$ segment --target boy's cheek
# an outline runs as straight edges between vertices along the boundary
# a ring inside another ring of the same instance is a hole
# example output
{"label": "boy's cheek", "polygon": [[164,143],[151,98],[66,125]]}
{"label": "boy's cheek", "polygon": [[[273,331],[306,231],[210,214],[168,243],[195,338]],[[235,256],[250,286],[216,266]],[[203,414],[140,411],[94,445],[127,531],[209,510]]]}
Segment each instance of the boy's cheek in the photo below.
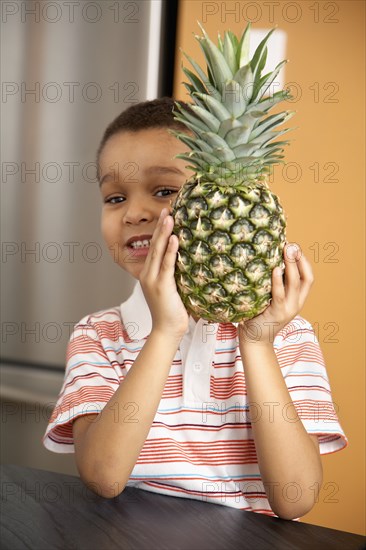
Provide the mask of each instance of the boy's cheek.
{"label": "boy's cheek", "polygon": [[101,228],[101,233],[104,241],[113,256],[117,255],[114,251],[115,251],[119,249],[119,244],[117,241],[115,232],[109,223],[102,219]]}
{"label": "boy's cheek", "polygon": [[101,217],[101,232],[103,237],[106,241],[110,239],[112,234],[113,234],[113,224],[110,216],[104,211],[103,210]]}

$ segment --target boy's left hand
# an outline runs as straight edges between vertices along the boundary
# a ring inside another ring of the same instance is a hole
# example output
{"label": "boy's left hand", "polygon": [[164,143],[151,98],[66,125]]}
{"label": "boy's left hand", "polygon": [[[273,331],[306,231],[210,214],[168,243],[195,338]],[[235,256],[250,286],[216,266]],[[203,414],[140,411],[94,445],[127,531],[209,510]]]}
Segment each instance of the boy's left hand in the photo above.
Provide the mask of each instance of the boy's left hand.
{"label": "boy's left hand", "polygon": [[255,344],[273,345],[275,335],[299,313],[303,306],[308,295],[314,279],[311,265],[302,252],[300,246],[295,243],[289,243],[284,248],[285,274],[285,282],[283,282],[281,267],[276,267],[272,273],[272,299],[270,305],[260,314],[249,320],[244,320],[239,323],[238,330],[240,342],[246,345]]}

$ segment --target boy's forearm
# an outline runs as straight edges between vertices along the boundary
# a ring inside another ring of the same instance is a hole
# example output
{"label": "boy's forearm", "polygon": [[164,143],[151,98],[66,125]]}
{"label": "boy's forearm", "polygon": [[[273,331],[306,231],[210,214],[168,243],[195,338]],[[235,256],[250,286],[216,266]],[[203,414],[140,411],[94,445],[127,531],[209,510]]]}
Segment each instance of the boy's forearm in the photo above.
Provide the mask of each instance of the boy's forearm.
{"label": "boy's forearm", "polygon": [[312,508],[316,494],[322,480],[322,468],[318,451],[299,418],[290,396],[280,369],[272,344],[253,343],[249,344],[239,344],[243,361],[253,433],[260,472],[273,512],[287,520],[304,515]]}
{"label": "boy's forearm", "polygon": [[114,497],[123,490],[134,467],[147,436],[153,422],[174,357],[180,342],[174,339],[168,340],[164,334],[152,332],[120,387],[101,412],[90,425],[82,442],[77,459],[80,472],[84,481],[97,488],[97,492],[107,497]]}

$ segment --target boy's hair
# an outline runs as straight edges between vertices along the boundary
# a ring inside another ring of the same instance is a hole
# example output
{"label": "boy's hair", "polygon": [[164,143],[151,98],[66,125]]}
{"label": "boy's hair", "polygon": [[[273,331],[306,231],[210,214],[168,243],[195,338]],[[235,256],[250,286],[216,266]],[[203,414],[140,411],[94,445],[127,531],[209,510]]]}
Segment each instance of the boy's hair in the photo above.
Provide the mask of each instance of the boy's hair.
{"label": "boy's hair", "polygon": [[[99,164],[99,160],[101,152],[109,138],[118,133],[123,131],[132,132],[154,128],[170,128],[187,132],[187,127],[182,123],[174,119],[173,109],[175,105],[175,100],[168,97],[142,102],[131,106],[119,115],[109,124],[104,133],[97,152],[97,167]],[[181,101],[176,101],[187,110],[190,111],[189,105]]]}

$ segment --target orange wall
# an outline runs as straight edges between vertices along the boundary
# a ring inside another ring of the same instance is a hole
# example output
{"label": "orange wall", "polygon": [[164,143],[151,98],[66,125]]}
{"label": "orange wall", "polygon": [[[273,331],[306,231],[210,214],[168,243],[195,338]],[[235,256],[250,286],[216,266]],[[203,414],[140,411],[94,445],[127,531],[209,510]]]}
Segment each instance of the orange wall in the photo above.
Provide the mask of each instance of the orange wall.
{"label": "orange wall", "polygon": [[[361,1],[311,2],[306,0],[296,1],[257,2],[181,0],[180,5],[177,43],[185,51],[202,62],[202,55],[192,33],[200,33],[197,20],[201,22],[212,38],[228,29],[240,34],[246,23],[245,17],[253,22],[253,28],[271,28],[276,25],[287,33],[287,58],[291,61],[286,65],[285,82],[295,82],[302,96],[286,108],[298,111],[291,123],[299,128],[289,135],[293,141],[286,151],[286,162],[293,163],[287,173],[277,166],[272,188],[279,196],[288,216],[288,240],[298,242],[312,263],[316,280],[309,299],[302,313],[317,329],[341,423],[349,439],[349,447],[339,453],[323,456],[324,480],[318,503],[303,521],[337,529],[363,534],[365,511],[364,486],[364,413],[365,409],[364,344],[365,327],[364,310],[364,153],[365,149],[364,134],[364,33],[365,3]],[[184,78],[181,68],[182,55],[177,50],[175,96],[180,99],[188,99],[181,83]],[[318,179],[314,172],[319,167]]]}

